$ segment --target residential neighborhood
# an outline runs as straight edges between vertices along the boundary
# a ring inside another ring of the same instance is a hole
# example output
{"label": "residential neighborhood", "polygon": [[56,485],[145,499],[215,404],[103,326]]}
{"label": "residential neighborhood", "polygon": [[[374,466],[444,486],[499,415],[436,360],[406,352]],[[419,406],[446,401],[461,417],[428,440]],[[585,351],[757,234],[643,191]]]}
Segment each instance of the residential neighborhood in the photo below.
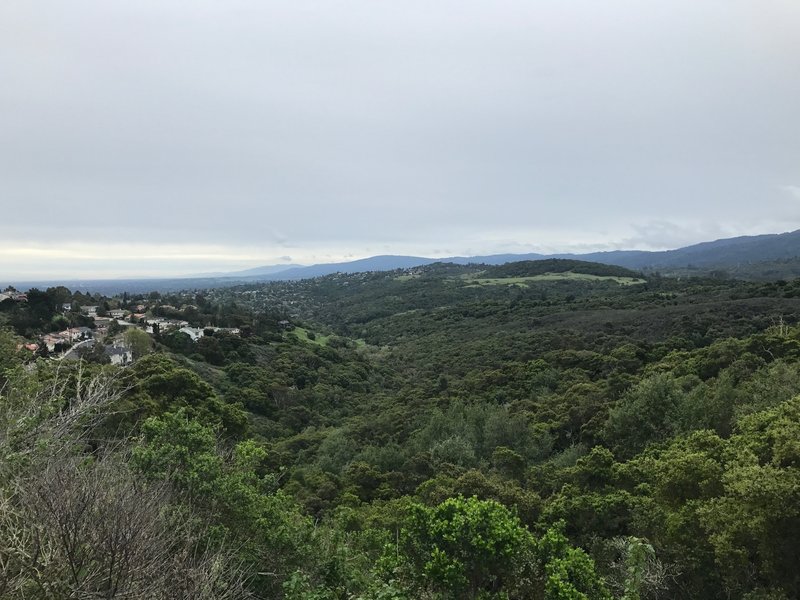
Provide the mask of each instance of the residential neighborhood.
{"label": "residential neighborhood", "polygon": [[[62,288],[59,294],[67,297],[53,305],[48,303],[50,331],[40,329],[38,334],[26,335],[29,341],[20,343],[17,348],[44,358],[56,360],[73,360],[91,355],[94,360],[124,366],[134,361],[133,352],[126,341],[129,331],[140,330],[156,341],[165,340],[164,336],[185,335],[186,343],[193,344],[207,336],[221,333],[240,337],[241,329],[234,327],[222,327],[198,320],[197,306],[189,303],[179,304],[161,303],[157,297],[146,301],[128,301],[125,297],[108,299],[99,296],[87,297]],[[0,309],[11,314],[32,312],[42,303],[42,294],[55,293],[52,289],[45,292],[33,290],[23,294],[11,286],[0,292]]]}
{"label": "residential neighborhood", "polygon": [[16,302],[27,302],[27,294],[19,292],[13,288],[10,287],[0,292],[0,303],[9,300]]}

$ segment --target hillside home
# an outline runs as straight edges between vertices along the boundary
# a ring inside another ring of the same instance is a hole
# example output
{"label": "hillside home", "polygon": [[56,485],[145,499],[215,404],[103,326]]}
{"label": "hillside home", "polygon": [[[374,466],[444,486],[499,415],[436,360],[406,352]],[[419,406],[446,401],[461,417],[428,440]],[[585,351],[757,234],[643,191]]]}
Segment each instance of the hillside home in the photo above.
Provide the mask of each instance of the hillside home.
{"label": "hillside home", "polygon": [[48,351],[53,352],[58,345],[69,344],[70,342],[68,335],[64,335],[61,333],[51,333],[49,334],[45,334],[42,338],[42,344],[47,347]]}
{"label": "hillside home", "polygon": [[27,301],[27,295],[16,290],[10,287],[8,287],[0,293],[0,302],[10,299],[11,300],[20,302]]}
{"label": "hillside home", "polygon": [[183,327],[178,331],[186,334],[193,340],[191,341],[195,341],[200,338],[204,337],[204,329],[202,328],[187,327]]}
{"label": "hillside home", "polygon": [[67,330],[60,333],[65,334],[70,341],[78,341],[84,339],[89,339],[93,337],[93,330],[87,327],[75,327]]}
{"label": "hillside home", "polygon": [[156,317],[145,320],[146,330],[149,333],[154,333],[154,326],[157,325],[160,332],[164,333],[164,332],[182,328],[190,326],[188,321],[173,319],[167,319],[159,317]]}
{"label": "hillside home", "polygon": [[121,366],[131,363],[133,359],[131,351],[127,347],[114,345],[114,346],[105,346],[105,352],[109,357],[111,364]]}

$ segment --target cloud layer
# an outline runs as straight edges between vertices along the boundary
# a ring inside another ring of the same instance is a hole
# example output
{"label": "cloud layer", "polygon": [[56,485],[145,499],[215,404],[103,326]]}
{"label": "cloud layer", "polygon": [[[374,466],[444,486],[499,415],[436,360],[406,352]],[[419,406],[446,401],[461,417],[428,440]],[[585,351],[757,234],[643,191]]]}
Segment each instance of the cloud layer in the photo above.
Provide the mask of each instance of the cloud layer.
{"label": "cloud layer", "polygon": [[[151,0],[133,3],[84,0],[73,2],[10,0],[0,5],[0,274],[153,274],[252,266],[287,256],[304,263],[387,252],[436,255],[594,247],[670,247],[714,237],[800,228],[800,134],[800,4],[789,0],[679,0],[663,3],[538,0],[366,2]],[[132,250],[140,257],[131,263],[114,261]]]}

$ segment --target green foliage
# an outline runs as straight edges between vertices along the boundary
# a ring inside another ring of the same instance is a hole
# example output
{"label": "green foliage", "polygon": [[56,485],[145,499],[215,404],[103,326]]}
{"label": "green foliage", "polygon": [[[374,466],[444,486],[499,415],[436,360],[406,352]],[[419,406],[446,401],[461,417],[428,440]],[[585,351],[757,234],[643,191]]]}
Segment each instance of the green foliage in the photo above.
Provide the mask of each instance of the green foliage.
{"label": "green foliage", "polygon": [[0,526],[0,596],[4,598],[176,598],[243,599],[248,597],[237,563],[224,542],[211,547],[206,544],[195,516],[177,504],[168,483],[149,481],[134,469],[127,452],[96,437],[97,425],[114,407],[120,393],[113,381],[114,370],[75,365],[55,366],[40,364],[28,371],[13,374],[0,398]]}
{"label": "green foliage", "polygon": [[524,597],[558,600],[577,599],[605,600],[611,597],[591,558],[584,552],[571,546],[559,528],[549,530],[537,541],[512,513],[495,501],[457,497],[448,499],[432,508],[417,504],[411,506],[396,546],[388,545],[382,560],[385,577],[398,577],[394,581],[406,586],[411,596],[430,592],[444,598],[487,598]]}
{"label": "green foliage", "polygon": [[[116,372],[115,399],[102,419],[88,419],[83,438],[68,447],[90,466],[110,452],[145,486],[167,485],[175,492],[168,504],[202,531],[197,547],[234,548],[250,591],[263,598],[426,598],[449,597],[683,599],[791,598],[800,595],[797,576],[800,437],[800,329],[796,328],[800,282],[759,284],[719,278],[673,280],[654,276],[641,285],[624,287],[595,277],[628,276],[568,262],[497,267],[441,265],[391,273],[339,274],[310,281],[259,284],[208,291],[110,299],[72,294],[73,303],[131,307],[146,303],[151,314],[242,330],[240,337],[218,331],[195,342],[180,333],[159,332],[155,346],[127,368],[22,359],[15,336],[0,332],[0,371],[14,385],[1,391],[0,406],[39,407],[3,422],[0,433],[14,443],[6,473],[29,466],[27,439],[36,438],[45,449],[58,447],[40,427],[56,415],[70,415],[82,372]],[[2,318],[30,341],[51,328],[80,320],[76,312],[59,313],[64,291],[33,292],[33,303],[3,303]],[[478,277],[526,278],[524,287],[500,285],[472,286]],[[540,271],[585,274],[546,281]]]}
{"label": "green foliage", "polygon": [[531,261],[518,261],[492,267],[486,270],[483,276],[500,278],[507,277],[520,277],[538,275],[548,273],[557,273],[572,272],[599,276],[630,277],[637,278],[640,274],[622,267],[578,260],[558,259],[547,259]]}
{"label": "green foliage", "polygon": [[[778,587],[791,596],[800,593],[800,582],[791,565],[796,565],[797,540],[800,533],[800,414],[800,396],[771,410],[753,414],[741,421],[737,431],[728,444],[725,467],[721,479],[722,492],[712,498],[699,509],[700,518],[709,533],[709,539],[728,585],[737,590],[747,589],[754,585]],[[749,570],[748,565],[756,565],[755,573]]]}
{"label": "green foliage", "polygon": [[[494,596],[513,589],[524,570],[528,552],[533,544],[533,539],[515,516],[498,502],[459,497],[449,499],[432,509],[418,504],[412,505],[397,547],[398,564],[394,567],[408,577],[414,587],[421,590],[429,589],[450,598],[473,598],[488,594]],[[388,548],[386,560],[391,565],[394,548]]]}
{"label": "green foliage", "polygon": [[611,596],[602,579],[598,577],[593,560],[581,549],[571,547],[558,526],[547,531],[543,537],[536,543],[536,555],[544,580],[544,593],[541,597],[545,600],[610,600]]}
{"label": "green foliage", "polygon": [[679,381],[669,374],[657,374],[642,380],[626,394],[610,412],[604,435],[609,444],[623,455],[631,456],[645,448],[648,443],[657,442],[668,438],[677,430],[678,412],[685,394]]}
{"label": "green foliage", "polygon": [[123,337],[125,342],[132,352],[134,359],[142,358],[150,352],[152,345],[152,341],[149,335],[145,332],[136,328],[130,327],[125,330]]}
{"label": "green foliage", "polygon": [[625,580],[623,600],[642,600],[642,591],[645,585],[645,579],[648,560],[655,556],[655,551],[651,545],[637,538],[630,538],[625,549],[625,556],[626,576]]}
{"label": "green foliage", "polygon": [[167,356],[159,354],[151,354],[135,362],[133,366],[125,372],[125,378],[130,387],[127,403],[142,416],[167,412],[183,408],[188,415],[214,427],[221,427],[222,433],[234,437],[241,437],[247,429],[247,417],[239,404],[225,402],[219,398],[212,386],[201,379],[196,373],[181,367]]}
{"label": "green foliage", "polygon": [[200,497],[209,492],[209,487],[218,480],[222,473],[222,457],[217,453],[215,432],[197,421],[189,419],[184,408],[175,413],[167,413],[160,417],[151,417],[144,422],[141,429],[145,443],[133,449],[133,462],[138,468],[149,476],[157,478],[170,479],[179,483],[193,496]]}
{"label": "green foliage", "polygon": [[21,356],[17,348],[18,343],[14,336],[10,331],[0,328],[0,397],[2,397],[3,389],[7,383],[9,378],[22,364]]}
{"label": "green foliage", "polygon": [[[217,524],[208,531],[209,543],[234,542],[240,548],[239,553],[253,571],[284,572],[300,561],[301,553],[308,550],[313,532],[310,521],[298,512],[297,507],[290,499],[276,489],[276,480],[263,469],[267,454],[263,447],[250,440],[238,442],[227,457],[220,450],[213,430],[188,417],[185,411],[149,418],[142,426],[143,442],[134,448],[132,460],[137,469],[151,478],[170,480],[184,490],[195,509]],[[265,593],[281,585],[272,577],[259,576],[251,585]]]}

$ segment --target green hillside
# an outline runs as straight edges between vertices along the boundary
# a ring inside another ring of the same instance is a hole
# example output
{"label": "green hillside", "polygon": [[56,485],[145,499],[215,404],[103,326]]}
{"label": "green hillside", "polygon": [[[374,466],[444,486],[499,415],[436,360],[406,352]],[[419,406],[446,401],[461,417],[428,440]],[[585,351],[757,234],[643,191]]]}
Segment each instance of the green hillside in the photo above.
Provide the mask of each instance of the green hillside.
{"label": "green hillside", "polygon": [[527,277],[548,274],[569,272],[596,276],[611,277],[640,278],[641,274],[623,267],[578,260],[558,259],[513,262],[491,267],[485,270],[484,276],[488,278]]}
{"label": "green hillside", "polygon": [[[638,274],[577,261],[533,262],[494,268],[449,264],[163,295],[111,298],[80,296],[55,288],[29,294],[31,301],[0,304],[0,518],[0,597],[116,597],[110,587],[153,590],[151,597],[333,599],[440,598],[629,599],[633,598],[788,599],[800,595],[796,564],[800,549],[800,453],[800,281],[759,283],[717,278],[668,279],[655,275],[633,286],[617,283]],[[127,368],[108,365],[98,353],[87,353],[83,362],[36,358],[22,346],[77,315],[56,315],[67,299],[86,305],[145,308],[148,315],[183,319],[207,332],[197,342],[177,330],[154,333]],[[31,563],[39,548],[48,548],[44,559]]]}

